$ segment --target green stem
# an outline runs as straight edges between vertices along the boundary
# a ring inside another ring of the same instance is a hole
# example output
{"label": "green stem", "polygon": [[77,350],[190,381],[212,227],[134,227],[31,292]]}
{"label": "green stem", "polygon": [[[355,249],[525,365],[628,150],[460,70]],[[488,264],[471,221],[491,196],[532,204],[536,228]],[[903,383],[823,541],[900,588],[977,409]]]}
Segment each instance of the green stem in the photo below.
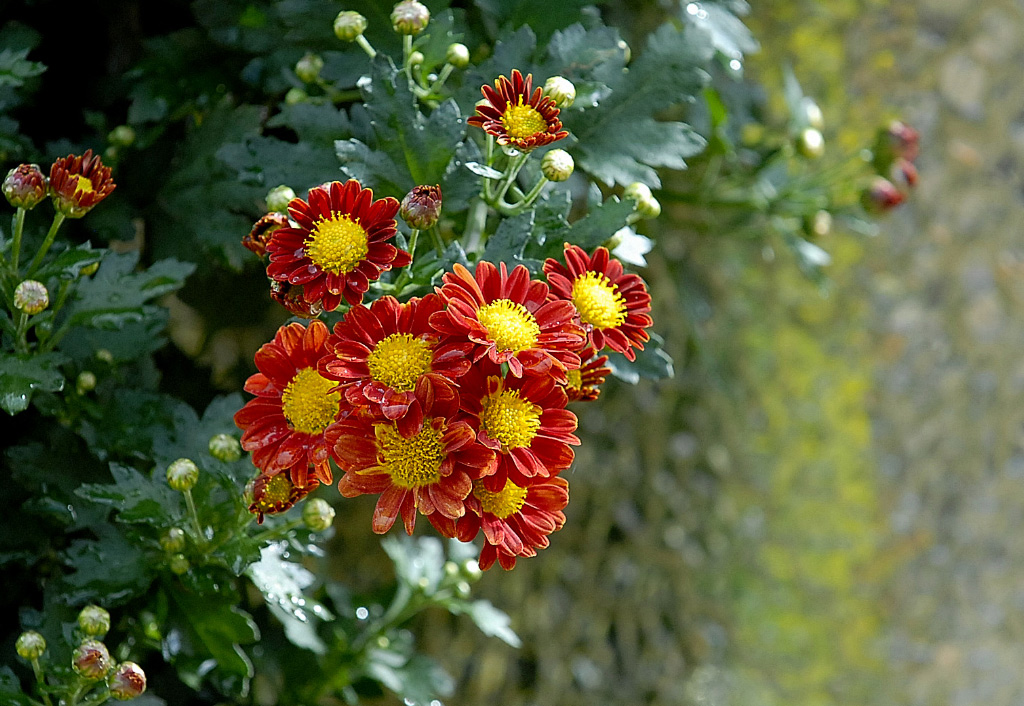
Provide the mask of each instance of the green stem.
{"label": "green stem", "polygon": [[435,249],[438,255],[442,255],[444,251],[444,244],[441,238],[438,228],[435,226],[430,229],[430,231]]}
{"label": "green stem", "polygon": [[54,219],[42,245],[30,264],[26,274],[27,278],[32,276],[40,264],[53,243],[56,234],[66,217],[63,213],[55,212]]}
{"label": "green stem", "polygon": [[356,37],[355,41],[364,51],[369,57],[369,58],[374,59],[377,53],[376,51],[365,38],[362,34]]}
{"label": "green stem", "polygon": [[47,706],[51,706],[49,695],[44,689],[45,685],[45,679],[42,667],[39,662],[38,658],[33,658],[31,662],[37,685],[44,701]]}
{"label": "green stem", "polygon": [[206,543],[206,538],[202,530],[199,520],[195,504],[190,489],[186,489],[183,494],[185,498],[186,504],[193,523],[197,538],[197,542],[202,548]]}
{"label": "green stem", "polygon": [[412,67],[410,63],[410,59],[413,49],[413,38],[411,34],[405,34],[403,37],[403,64],[411,89],[413,82]]}
{"label": "green stem", "polygon": [[512,158],[506,170],[506,174],[504,178],[500,183],[499,188],[494,198],[495,202],[501,201],[514,182],[519,172],[529,157],[529,153],[522,153]]}
{"label": "green stem", "polygon": [[85,699],[81,702],[80,706],[98,706],[106,702],[111,696],[108,688],[105,692],[98,692],[94,695]]}
{"label": "green stem", "polygon": [[429,89],[432,93],[437,92],[444,84],[454,70],[454,66],[450,64],[446,63],[442,69],[438,77],[431,85]]}
{"label": "green stem", "polygon": [[23,231],[26,209],[19,207],[14,218],[11,261],[12,265],[11,268],[15,278],[17,281],[21,241]]}
{"label": "green stem", "polygon": [[18,311],[16,315],[16,324],[15,343],[16,351],[20,353],[28,353],[28,346],[26,337],[28,316],[25,312]]}
{"label": "green stem", "polygon": [[476,253],[481,247],[483,243],[483,231],[486,226],[487,212],[487,202],[482,198],[477,198],[474,202],[467,219],[467,223],[466,232],[464,236],[464,247],[467,253]]}
{"label": "green stem", "polygon": [[411,272],[415,259],[415,252],[420,230],[413,227],[409,240],[408,249],[411,258],[409,263],[403,270],[394,283],[395,290],[399,290],[406,282],[412,278]]}
{"label": "green stem", "polygon": [[284,537],[290,532],[303,524],[302,518],[297,518],[290,520],[284,524],[277,527],[265,529],[253,535],[252,539],[262,543]]}
{"label": "green stem", "polygon": [[390,629],[396,626],[407,617],[405,613],[415,595],[413,589],[406,583],[400,582],[391,603],[383,615],[368,626],[366,630],[356,638],[353,644],[354,651],[359,652],[376,636],[384,635]]}
{"label": "green stem", "polygon": [[535,185],[518,203],[512,205],[512,213],[507,213],[503,215],[517,215],[528,209],[539,196],[543,188],[549,181],[543,174]]}

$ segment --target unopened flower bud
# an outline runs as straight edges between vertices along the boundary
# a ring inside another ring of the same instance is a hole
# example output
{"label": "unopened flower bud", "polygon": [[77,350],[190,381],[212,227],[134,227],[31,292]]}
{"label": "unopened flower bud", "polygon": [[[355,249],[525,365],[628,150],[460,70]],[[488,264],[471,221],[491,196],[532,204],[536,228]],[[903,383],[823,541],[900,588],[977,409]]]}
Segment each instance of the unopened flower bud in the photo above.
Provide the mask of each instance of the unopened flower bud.
{"label": "unopened flower bud", "polygon": [[348,42],[355,41],[357,37],[361,36],[367,28],[367,21],[365,17],[356,11],[342,11],[336,16],[333,26],[334,32],[338,39]]}
{"label": "unopened flower bud", "polygon": [[24,280],[16,287],[14,295],[14,305],[20,311],[30,315],[35,315],[45,310],[49,305],[48,292],[44,284],[35,280]]}
{"label": "unopened flower bud", "polygon": [[26,631],[19,636],[16,642],[16,651],[18,655],[24,659],[29,660],[38,659],[44,652],[46,648],[46,641],[40,633],[33,631]]}
{"label": "unopened flower bud", "polygon": [[162,534],[159,540],[162,549],[169,553],[179,553],[185,548],[186,542],[186,536],[184,531],[180,528],[176,527],[172,527]]}
{"label": "unopened flower bud", "polygon": [[190,564],[187,558],[182,553],[172,555],[169,561],[169,567],[174,574],[179,575],[185,574],[190,568]]}
{"label": "unopened flower bud", "polygon": [[108,365],[113,364],[114,360],[113,354],[107,349],[103,348],[96,351],[95,355],[98,360]]}
{"label": "unopened flower bud", "polygon": [[2,188],[5,197],[13,207],[31,210],[47,196],[47,178],[37,164],[23,164],[10,170],[3,182]]}
{"label": "unopened flower bud", "polygon": [[483,572],[480,568],[478,561],[474,559],[467,559],[462,566],[463,572],[469,580],[475,581],[481,577]]}
{"label": "unopened flower bud", "polygon": [[566,180],[573,174],[574,168],[574,160],[568,152],[560,149],[553,149],[546,153],[542,159],[541,164],[541,173],[549,180],[555,182],[562,182]]}
{"label": "unopened flower bud", "polygon": [[81,268],[80,273],[83,276],[90,276],[94,274],[98,271],[100,264],[99,262],[94,262]]}
{"label": "unopened flower bud", "polygon": [[460,574],[460,570],[459,565],[450,560],[444,563],[443,568],[444,573],[447,578],[454,578]]}
{"label": "unopened flower bud", "polygon": [[415,67],[421,66],[424,62],[425,58],[422,52],[417,51],[413,51],[409,56],[409,65]]}
{"label": "unopened flower bud", "polygon": [[576,94],[575,86],[567,79],[561,76],[551,76],[545,83],[543,91],[544,95],[551,98],[559,109],[569,108],[575,100]]}
{"label": "unopened flower bud", "polygon": [[196,485],[199,475],[199,470],[196,464],[192,460],[185,458],[179,458],[170,464],[167,469],[166,475],[169,486],[176,491],[183,492],[190,490]]}
{"label": "unopened flower bud", "polygon": [[266,204],[269,211],[276,212],[285,213],[290,202],[297,197],[293,189],[286,185],[279,185],[269,191],[266,197]]}
{"label": "unopened flower bud", "polygon": [[302,513],[302,518],[306,527],[312,531],[317,532],[322,532],[330,528],[333,523],[335,516],[335,511],[333,507],[323,499],[317,498],[307,501],[304,505]]}
{"label": "unopened flower bud", "polygon": [[101,639],[106,635],[110,628],[110,614],[104,609],[95,605],[88,605],[80,611],[77,620],[79,626],[83,633],[91,637]]}
{"label": "unopened flower bud", "polygon": [[249,234],[242,238],[242,245],[261,258],[265,255],[267,245],[270,241],[274,232],[280,228],[288,226],[288,220],[286,215],[276,211],[267,214],[260,218],[254,225]]}
{"label": "unopened flower bud", "polygon": [[919,149],[919,134],[917,130],[900,121],[893,121],[888,126],[885,133],[893,157],[911,160],[916,159]]}
{"label": "unopened flower bud", "polygon": [[416,35],[425,29],[430,19],[430,13],[428,8],[417,0],[403,0],[394,6],[391,16],[392,25],[395,31],[404,35]]}
{"label": "unopened flower bud", "polygon": [[302,88],[293,87],[286,92],[284,100],[287,105],[298,105],[307,102],[308,98],[308,94]]}
{"label": "unopened flower bud", "polygon": [[461,597],[465,598],[469,596],[471,592],[471,588],[469,583],[465,581],[459,581],[456,586],[456,593]]}
{"label": "unopened flower bud", "polygon": [[302,286],[292,285],[286,282],[271,281],[270,286],[271,299],[279,303],[292,314],[301,318],[311,319],[318,317],[323,310],[322,301],[308,302],[304,299]]}
{"label": "unopened flower bud", "polygon": [[88,370],[80,372],[76,379],[76,390],[79,395],[83,395],[95,389],[97,382],[96,374]]}
{"label": "unopened flower bud", "polygon": [[84,679],[91,681],[99,680],[105,677],[111,668],[111,659],[108,649],[103,643],[96,640],[87,640],[78,646],[75,650],[72,657],[72,665],[75,672]]}
{"label": "unopened flower bud", "polygon": [[318,79],[324,65],[324,61],[319,55],[311,53],[307,53],[297,62],[294,69],[295,73],[299,79],[306,83],[313,83]]}
{"label": "unopened flower bud", "polygon": [[119,125],[112,130],[108,135],[108,141],[113,145],[123,147],[129,146],[135,141],[136,133],[134,129],[128,125]]}
{"label": "unopened flower bud", "polygon": [[234,437],[228,434],[218,434],[211,437],[208,443],[208,450],[213,457],[221,461],[228,462],[233,462],[239,460],[242,455],[242,450],[239,441]]}
{"label": "unopened flower bud", "polygon": [[657,217],[661,212],[661,207],[660,203],[653,195],[649,187],[641,182],[634,182],[625,189],[623,194],[625,198],[633,199],[636,203],[636,208],[637,212],[641,217],[649,219]]}
{"label": "unopened flower bud", "polygon": [[622,51],[624,58],[624,62],[627,64],[631,61],[631,49],[625,41],[620,39],[617,43],[617,46],[621,52]]}
{"label": "unopened flower bud", "polygon": [[446,62],[459,69],[465,68],[470,63],[470,54],[467,46],[461,43],[453,43],[448,46],[446,53]]}
{"label": "unopened flower bud", "polygon": [[826,210],[822,209],[805,218],[804,225],[804,231],[808,236],[815,237],[822,237],[826,235],[831,231],[833,220],[832,215]]}
{"label": "unopened flower bud", "polygon": [[916,186],[918,179],[918,171],[914,164],[905,158],[897,158],[890,170],[890,179],[902,192],[907,193]]}
{"label": "unopened flower bud", "polygon": [[436,224],[439,218],[442,206],[442,193],[439,185],[417,185],[401,200],[400,215],[410,227],[420,230],[429,228]]}
{"label": "unopened flower bud", "polygon": [[108,685],[111,696],[117,700],[125,701],[139,696],[146,691],[146,675],[139,665],[133,662],[128,661],[118,664],[115,670],[108,679]]}
{"label": "unopened flower bud", "polygon": [[797,147],[800,153],[805,157],[812,159],[820,158],[824,154],[825,148],[824,138],[820,130],[813,128],[807,128],[800,132],[797,142]]}
{"label": "unopened flower bud", "polygon": [[863,192],[861,201],[866,210],[875,213],[885,212],[903,203],[905,196],[893,183],[882,177],[876,177],[868,188]]}
{"label": "unopened flower bud", "polygon": [[812,128],[821,131],[824,127],[824,118],[822,110],[814,100],[809,97],[804,97],[801,102],[801,106],[803,114],[803,119],[806,125]]}

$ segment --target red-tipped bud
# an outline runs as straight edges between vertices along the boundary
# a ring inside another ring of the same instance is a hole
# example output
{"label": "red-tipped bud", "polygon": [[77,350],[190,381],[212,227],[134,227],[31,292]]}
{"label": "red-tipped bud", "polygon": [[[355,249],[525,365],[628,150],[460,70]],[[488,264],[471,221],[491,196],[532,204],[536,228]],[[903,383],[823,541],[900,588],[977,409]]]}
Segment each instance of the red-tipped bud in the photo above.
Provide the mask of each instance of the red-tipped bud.
{"label": "red-tipped bud", "polygon": [[274,232],[280,228],[288,226],[287,216],[283,213],[271,212],[260,218],[254,225],[250,233],[243,237],[242,245],[261,258],[265,256],[267,246]]}
{"label": "red-tipped bud", "polygon": [[4,195],[10,204],[17,208],[32,209],[46,197],[47,191],[47,178],[36,164],[22,164],[10,171],[4,180],[2,187]]}
{"label": "red-tipped bud", "polygon": [[907,193],[916,186],[918,179],[918,171],[914,164],[905,158],[899,158],[893,164],[890,170],[890,179],[902,192]]}
{"label": "red-tipped bud", "polygon": [[272,281],[270,285],[270,294],[272,299],[281,305],[292,314],[301,318],[312,319],[317,317],[323,311],[322,302],[306,302],[303,296],[303,288],[284,282]]}
{"label": "red-tipped bud", "polygon": [[108,649],[103,643],[96,640],[87,640],[77,647],[72,656],[72,665],[75,672],[84,679],[94,681],[104,678],[110,670],[112,664]]}
{"label": "red-tipped bud", "polygon": [[403,0],[394,6],[391,16],[392,25],[395,31],[404,35],[416,35],[425,29],[430,19],[430,13],[428,8],[417,0]]}
{"label": "red-tipped bud", "polygon": [[108,685],[111,696],[117,700],[125,701],[139,696],[145,692],[147,684],[145,674],[139,665],[133,662],[127,661],[119,664],[108,679]]}
{"label": "red-tipped bud", "polygon": [[909,160],[915,160],[919,151],[919,134],[917,130],[900,121],[893,121],[887,128],[885,132],[892,155],[896,158],[903,158]]}
{"label": "red-tipped bud", "polygon": [[410,227],[420,230],[429,228],[436,224],[440,215],[442,204],[442,193],[439,185],[428,186],[423,184],[413,188],[401,201],[400,215]]}
{"label": "red-tipped bud", "polygon": [[876,177],[862,195],[862,203],[868,211],[879,213],[887,211],[903,203],[906,196],[890,181],[882,177]]}

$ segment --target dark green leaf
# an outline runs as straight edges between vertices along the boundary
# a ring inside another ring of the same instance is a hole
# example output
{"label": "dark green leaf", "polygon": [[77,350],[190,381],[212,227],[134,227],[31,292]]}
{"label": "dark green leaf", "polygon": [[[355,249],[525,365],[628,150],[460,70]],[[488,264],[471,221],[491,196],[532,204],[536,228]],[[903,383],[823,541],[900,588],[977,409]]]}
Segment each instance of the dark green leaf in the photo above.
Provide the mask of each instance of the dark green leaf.
{"label": "dark green leaf", "polygon": [[111,463],[110,471],[114,479],[114,484],[85,484],[76,491],[78,495],[91,501],[110,506],[118,510],[117,521],[131,523],[149,523],[159,526],[168,524],[166,517],[180,515],[182,504],[181,494],[171,489],[167,484],[161,468],[148,477],[129,467]]}
{"label": "dark green leaf", "polygon": [[26,410],[34,392],[60,392],[64,385],[64,378],[58,367],[68,359],[60,353],[48,353],[28,358],[21,358],[11,355],[0,356],[0,408],[12,416]]}
{"label": "dark green leaf", "polygon": [[663,340],[658,334],[651,333],[651,340],[646,343],[643,351],[636,351],[636,361],[629,361],[621,354],[614,352],[608,352],[608,366],[615,376],[630,384],[637,384],[641,378],[656,379],[670,378],[674,376],[674,365],[671,356],[662,348]]}
{"label": "dark green leaf", "polygon": [[32,706],[32,700],[22,692],[19,679],[10,667],[3,665],[0,669],[0,700],[6,706]]}
{"label": "dark green leaf", "polygon": [[590,213],[567,227],[550,235],[544,245],[544,255],[560,259],[564,242],[575,244],[588,251],[593,249],[609,240],[617,231],[626,225],[627,218],[634,212],[634,204],[630,199],[620,200],[612,196],[599,206],[591,209]]}
{"label": "dark green leaf", "polygon": [[541,43],[546,43],[547,39],[557,30],[570,24],[578,19],[582,8],[587,5],[592,4],[592,0],[562,0],[554,4],[548,0],[518,0],[514,3],[503,0],[474,0],[476,5],[495,29],[515,29],[525,26],[530,27],[537,35]]}
{"label": "dark green leaf", "polygon": [[71,247],[61,252],[44,266],[36,275],[42,282],[53,277],[68,280],[73,280],[79,277],[82,269],[101,260],[106,250],[92,248],[88,242],[75,247]]}
{"label": "dark green leaf", "polygon": [[283,622],[287,638],[297,646],[322,654],[327,653],[327,646],[319,637],[311,623],[315,620],[332,620],[333,616],[318,602],[304,595],[303,590],[314,584],[315,576],[304,567],[283,558],[285,543],[276,543],[263,548],[259,560],[248,567],[246,574],[261,593],[274,614]]}
{"label": "dark green leaf", "polygon": [[528,211],[522,214],[502,220],[493,235],[488,238],[484,252],[480,258],[494,263],[503,262],[511,267],[524,261],[523,253],[531,237],[534,224],[534,215],[532,211]]}
{"label": "dark green leaf", "polygon": [[77,605],[92,601],[105,606],[120,604],[126,600],[145,591],[152,581],[151,563],[137,545],[127,539],[119,529],[108,523],[99,523],[91,528],[99,540],[75,540],[64,554],[64,560],[73,572],[62,579],[66,587],[61,592],[61,600],[68,605]]}

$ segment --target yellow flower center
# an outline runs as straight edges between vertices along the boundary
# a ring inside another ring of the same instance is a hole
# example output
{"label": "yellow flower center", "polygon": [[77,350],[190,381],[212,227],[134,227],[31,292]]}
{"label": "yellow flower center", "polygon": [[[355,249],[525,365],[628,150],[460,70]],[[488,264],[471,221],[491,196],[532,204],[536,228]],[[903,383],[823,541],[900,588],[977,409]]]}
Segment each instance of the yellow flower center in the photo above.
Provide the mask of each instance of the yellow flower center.
{"label": "yellow flower center", "polygon": [[576,369],[577,370],[570,370],[566,371],[567,381],[567,386],[570,390],[579,391],[582,389],[582,374],[580,370]]}
{"label": "yellow flower center", "polygon": [[518,139],[524,139],[547,130],[548,124],[542,115],[532,106],[523,104],[523,97],[519,96],[519,104],[509,104],[501,118],[506,134],[510,137]]}
{"label": "yellow flower center", "polygon": [[535,318],[524,306],[506,299],[499,299],[478,309],[478,320],[484,325],[491,340],[495,342],[497,348],[502,351],[507,350],[518,352],[535,346],[540,330]]}
{"label": "yellow flower center", "polygon": [[429,342],[406,333],[396,333],[388,336],[379,342],[367,357],[367,364],[372,378],[400,392],[408,392],[414,390],[421,375],[430,371],[430,364],[432,356],[432,350]]}
{"label": "yellow flower center", "polygon": [[78,180],[75,189],[75,195],[93,193],[94,191],[91,180],[83,175],[75,175],[74,178]]}
{"label": "yellow flower center", "polygon": [[616,286],[602,273],[589,271],[574,280],[570,297],[580,314],[581,320],[597,329],[614,328],[621,325],[626,319],[626,303]]}
{"label": "yellow flower center", "polygon": [[309,434],[320,434],[333,422],[340,406],[340,393],[328,392],[337,383],[319,375],[314,368],[304,368],[298,372],[285,388],[282,397],[282,411],[290,425],[297,431]]}
{"label": "yellow flower center", "polygon": [[321,270],[338,274],[345,274],[353,270],[366,256],[369,250],[367,233],[357,221],[353,221],[349,215],[334,212],[330,218],[319,221],[304,242],[306,254]]}
{"label": "yellow flower center", "polygon": [[526,501],[527,489],[520,487],[508,479],[504,488],[499,492],[495,493],[487,490],[482,481],[478,480],[473,482],[473,495],[480,500],[482,509],[486,512],[493,514],[499,518],[504,519],[520,511]]}
{"label": "yellow flower center", "polygon": [[254,500],[259,508],[265,512],[272,511],[282,505],[287,504],[290,500],[293,486],[286,473],[280,473],[272,477],[264,484],[259,498]]}
{"label": "yellow flower center", "polygon": [[528,446],[538,431],[540,423],[541,408],[528,400],[520,398],[518,390],[503,390],[485,398],[482,405],[481,424],[490,437],[500,442],[503,450]]}
{"label": "yellow flower center", "polygon": [[420,432],[411,438],[402,438],[394,424],[379,424],[374,427],[378,450],[378,463],[388,474],[396,486],[407,489],[414,489],[440,482],[440,468],[445,457],[444,445],[442,441],[444,427],[436,429],[426,420]]}

